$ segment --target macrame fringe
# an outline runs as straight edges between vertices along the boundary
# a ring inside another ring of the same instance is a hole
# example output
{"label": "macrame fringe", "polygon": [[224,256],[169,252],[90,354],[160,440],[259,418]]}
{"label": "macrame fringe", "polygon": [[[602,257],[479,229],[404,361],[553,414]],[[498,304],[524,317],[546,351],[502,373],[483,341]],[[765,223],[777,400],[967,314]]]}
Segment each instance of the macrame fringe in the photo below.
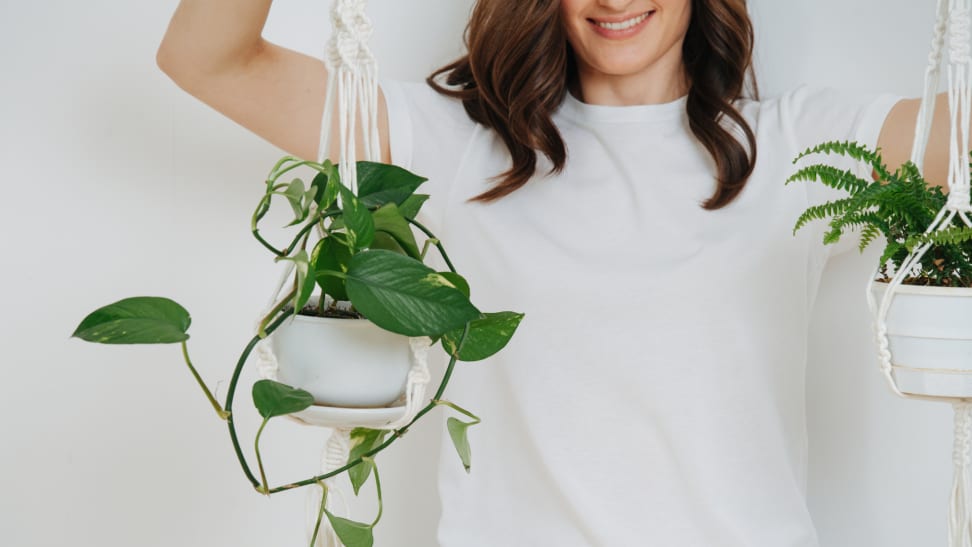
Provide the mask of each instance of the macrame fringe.
{"label": "macrame fringe", "polygon": [[970,462],[972,462],[972,403],[954,403],[955,414],[953,460],[954,468],[954,477],[949,509],[948,523],[949,527],[948,537],[949,547],[972,547],[972,516],[969,511],[972,507],[972,488],[970,488]]}

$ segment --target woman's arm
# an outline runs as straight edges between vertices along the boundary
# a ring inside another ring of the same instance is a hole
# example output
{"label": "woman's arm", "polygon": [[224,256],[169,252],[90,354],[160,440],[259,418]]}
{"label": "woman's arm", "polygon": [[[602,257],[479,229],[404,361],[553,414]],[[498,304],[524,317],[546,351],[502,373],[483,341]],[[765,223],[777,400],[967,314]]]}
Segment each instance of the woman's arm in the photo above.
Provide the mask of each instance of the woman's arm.
{"label": "woman's arm", "polygon": [[[888,166],[895,168],[910,159],[914,138],[915,126],[921,101],[920,99],[906,99],[898,102],[890,111],[882,127],[878,141],[878,146]],[[940,186],[947,191],[950,130],[950,119],[947,93],[940,93],[936,101],[934,115],[924,162],[924,177],[929,184]]]}
{"label": "woman's arm", "polygon": [[[264,40],[261,35],[273,0],[182,0],[174,13],[157,53],[157,65],[182,89],[259,136],[289,153],[306,160],[317,160],[322,117],[328,73],[322,61]],[[379,92],[379,128],[383,162],[390,162],[387,114],[384,97]],[[338,153],[336,115],[328,157],[336,161]]]}

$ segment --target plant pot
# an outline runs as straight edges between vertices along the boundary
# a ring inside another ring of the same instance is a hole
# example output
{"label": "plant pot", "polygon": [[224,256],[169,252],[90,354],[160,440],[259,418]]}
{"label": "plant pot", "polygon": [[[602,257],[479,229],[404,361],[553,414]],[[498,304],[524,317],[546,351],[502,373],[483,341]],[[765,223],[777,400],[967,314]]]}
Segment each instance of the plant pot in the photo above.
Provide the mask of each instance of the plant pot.
{"label": "plant pot", "polygon": [[287,319],[270,335],[278,364],[277,381],[306,390],[313,395],[316,405],[355,408],[371,408],[388,406],[403,396],[411,363],[411,351],[408,337],[382,329],[367,319],[341,318],[298,315]]}
{"label": "plant pot", "polygon": [[[886,320],[893,375],[898,388],[902,393],[949,397],[972,397],[972,288],[902,285],[896,289],[889,306]],[[879,307],[889,283],[876,281],[871,285],[875,303]]]}

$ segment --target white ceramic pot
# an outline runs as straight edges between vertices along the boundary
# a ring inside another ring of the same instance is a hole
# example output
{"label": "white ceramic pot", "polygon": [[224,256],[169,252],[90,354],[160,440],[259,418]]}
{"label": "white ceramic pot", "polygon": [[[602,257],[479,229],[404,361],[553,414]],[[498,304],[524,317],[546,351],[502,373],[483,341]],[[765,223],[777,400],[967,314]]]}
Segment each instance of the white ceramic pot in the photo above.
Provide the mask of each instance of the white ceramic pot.
{"label": "white ceramic pot", "polygon": [[317,405],[357,408],[381,407],[389,405],[404,394],[408,373],[411,367],[409,338],[380,328],[367,319],[336,318],[297,315],[287,319],[270,335],[278,364],[277,381],[311,392]]}
{"label": "white ceramic pot", "polygon": [[[895,290],[886,319],[893,374],[899,390],[904,393],[951,397],[972,397],[972,288],[918,286],[902,284]],[[872,286],[875,305],[879,307],[889,284],[875,281]]]}

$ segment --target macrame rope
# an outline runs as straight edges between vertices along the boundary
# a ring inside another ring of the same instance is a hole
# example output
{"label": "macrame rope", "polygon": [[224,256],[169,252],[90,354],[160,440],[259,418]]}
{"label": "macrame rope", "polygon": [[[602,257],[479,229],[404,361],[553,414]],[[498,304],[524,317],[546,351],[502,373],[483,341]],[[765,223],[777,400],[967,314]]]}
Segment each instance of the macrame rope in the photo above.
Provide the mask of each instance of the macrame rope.
{"label": "macrame rope", "polygon": [[[365,12],[366,0],[333,0],[331,11],[332,33],[324,58],[328,73],[317,160],[321,164],[328,158],[335,114],[337,118],[339,161],[339,173],[342,182],[357,195],[358,185],[356,164],[358,156],[356,136],[360,119],[364,159],[379,162],[381,157],[378,121],[378,66],[368,46],[372,25]],[[398,429],[409,423],[422,407],[430,377],[427,358],[432,342],[430,336],[409,337],[412,365],[407,376],[404,411],[398,418],[382,426],[368,425],[372,429]],[[350,423],[333,427],[322,455],[322,475],[346,465],[351,449],[350,433],[357,424]],[[257,343],[258,372],[261,378],[276,379],[279,367],[273,347],[273,335]],[[328,491],[326,509],[335,514],[336,497],[340,499],[343,509],[340,513],[346,516],[349,511],[345,494],[338,482],[343,475],[336,475],[324,481]],[[318,517],[323,490],[320,485],[309,488],[307,503],[307,538],[311,538]],[[285,267],[275,291],[260,318],[264,317],[276,306],[295,266],[294,261],[285,261]],[[327,519],[323,518],[316,542],[316,547],[344,547]],[[319,223],[316,229],[319,237],[326,237]],[[255,333],[259,327],[259,318],[254,325]],[[322,293],[320,305],[326,304]],[[339,194],[337,204],[343,203]]]}
{"label": "macrame rope", "polygon": [[[932,123],[942,64],[946,66],[950,120],[948,184],[949,193],[946,204],[937,214],[924,234],[949,228],[957,215],[967,226],[972,227],[968,214],[972,209],[970,201],[969,136],[970,109],[972,105],[972,58],[970,51],[970,14],[972,0],[938,0],[937,15],[928,67],[925,73],[925,86],[916,126],[911,160],[921,172]],[[921,259],[932,244],[926,243],[914,248],[895,273],[887,287],[879,305],[874,301],[873,288],[882,265],[878,265],[868,280],[866,294],[872,316],[881,372],[896,395],[908,399],[951,402],[955,412],[953,459],[954,475],[948,514],[948,547],[972,547],[972,489],[969,484],[972,455],[972,403],[968,399],[903,393],[896,383],[886,319],[894,295],[907,276],[920,274]]]}
{"label": "macrame rope", "polygon": [[958,402],[953,404],[955,412],[953,460],[955,472],[955,478],[952,489],[948,520],[949,524],[949,532],[948,537],[949,547],[972,547],[972,532],[969,513],[972,508],[972,489],[970,483],[969,467],[972,460],[972,403],[964,402]]}

